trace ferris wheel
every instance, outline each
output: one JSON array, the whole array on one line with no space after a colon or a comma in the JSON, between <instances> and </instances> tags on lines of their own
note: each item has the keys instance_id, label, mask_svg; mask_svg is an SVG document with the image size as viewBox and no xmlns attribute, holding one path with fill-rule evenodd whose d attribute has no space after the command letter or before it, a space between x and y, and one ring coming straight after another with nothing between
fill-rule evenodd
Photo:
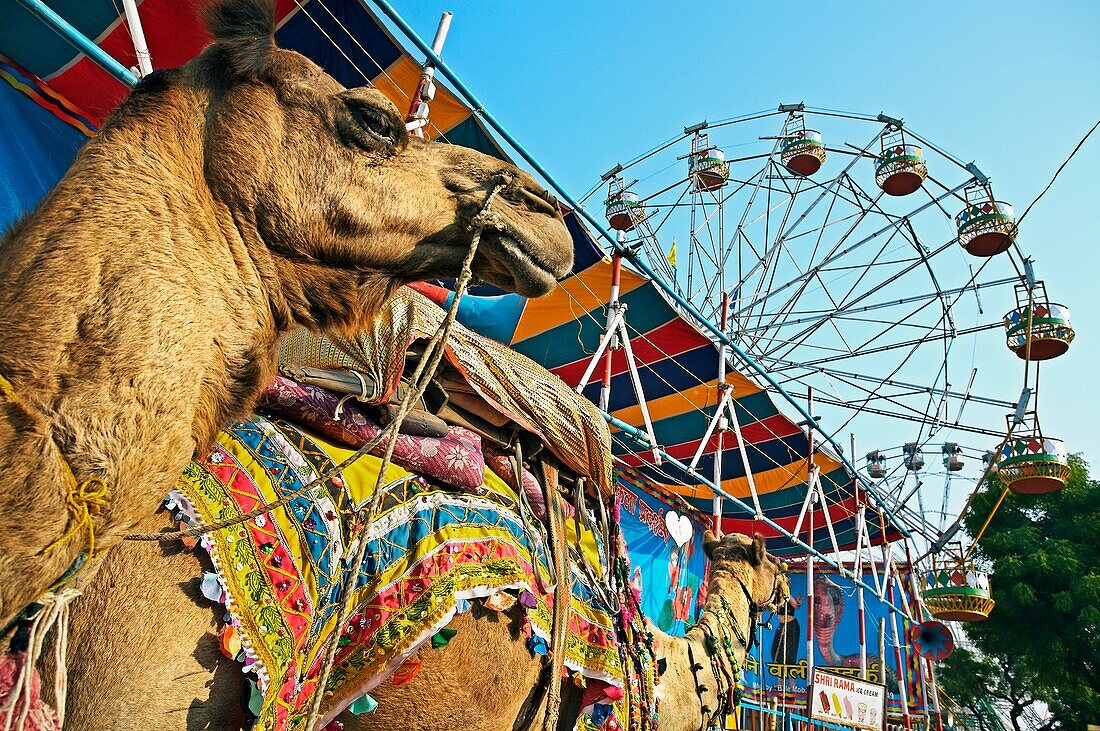
<instances>
[{"instance_id":1,"label":"ferris wheel","mask_svg":"<svg viewBox=\"0 0 1100 731\"><path fill-rule=\"evenodd\" d=\"M636 250L687 301L713 322L793 395L812 401L823 426L838 442L851 445L853 459L866 460L866 472L909 527L932 548L952 537L960 504L983 476L996 469L1018 491L1056 490L1069 472L1065 446L1042 432L1037 415L1039 362L1063 354L1075 336L1066 307L1049 301L1035 261L1024 253L1013 206L995 196L992 180L981 168L931 143L898 118L808 108L801 103L742 117L696 124L605 173L588 197L605 191L604 212L622 247Z\"/></svg>"}]
</instances>

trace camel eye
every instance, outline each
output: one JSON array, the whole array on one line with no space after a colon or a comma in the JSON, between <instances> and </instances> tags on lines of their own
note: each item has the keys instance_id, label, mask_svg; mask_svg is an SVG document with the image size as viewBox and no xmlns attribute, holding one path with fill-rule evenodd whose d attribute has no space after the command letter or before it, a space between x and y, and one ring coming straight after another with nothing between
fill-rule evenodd
<instances>
[{"instance_id":1,"label":"camel eye","mask_svg":"<svg viewBox=\"0 0 1100 731\"><path fill-rule=\"evenodd\" d=\"M353 100L349 100L349 108L353 117L360 127L369 134L392 145L397 141L396 134L390 120L387 115L372 107L364 105Z\"/></svg>"}]
</instances>

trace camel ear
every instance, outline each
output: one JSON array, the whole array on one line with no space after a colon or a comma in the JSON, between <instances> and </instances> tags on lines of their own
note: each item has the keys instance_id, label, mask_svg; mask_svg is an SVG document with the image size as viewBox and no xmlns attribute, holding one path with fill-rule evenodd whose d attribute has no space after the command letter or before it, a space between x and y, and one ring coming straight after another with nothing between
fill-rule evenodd
<instances>
[{"instance_id":1,"label":"camel ear","mask_svg":"<svg viewBox=\"0 0 1100 731\"><path fill-rule=\"evenodd\" d=\"M713 559L714 550L719 546L720 542L708 528L704 533L702 546L705 554L708 559Z\"/></svg>"},{"instance_id":2,"label":"camel ear","mask_svg":"<svg viewBox=\"0 0 1100 731\"><path fill-rule=\"evenodd\" d=\"M751 548L750 563L754 566L759 566L765 563L768 559L766 544L765 540L761 534L757 533L754 536Z\"/></svg>"},{"instance_id":3,"label":"camel ear","mask_svg":"<svg viewBox=\"0 0 1100 731\"><path fill-rule=\"evenodd\" d=\"M214 39L225 51L229 69L234 75L245 78L258 78L269 68L275 43L273 35L276 21L275 0L221 0L207 6L204 12L205 22Z\"/></svg>"}]
</instances>

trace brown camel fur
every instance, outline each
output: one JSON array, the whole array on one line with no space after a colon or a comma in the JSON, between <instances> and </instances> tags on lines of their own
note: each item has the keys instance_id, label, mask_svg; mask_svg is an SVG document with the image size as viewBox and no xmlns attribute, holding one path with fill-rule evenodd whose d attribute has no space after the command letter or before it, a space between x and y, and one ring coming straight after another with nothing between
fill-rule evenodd
<instances>
[{"instance_id":1,"label":"brown camel fur","mask_svg":"<svg viewBox=\"0 0 1100 731\"><path fill-rule=\"evenodd\" d=\"M471 242L470 222L498 181L511 180L496 200L473 267L477 277L528 296L546 293L572 266L572 243L553 198L513 166L466 149L410 138L395 107L375 89L345 89L304 56L274 46L271 0L226 0L208 12L215 42L186 66L148 76L80 153L69 172L38 208L0 241L0 373L11 381L19 400L0 404L0 623L4 624L47 589L88 545L83 530L45 551L69 530L67 463L78 481L100 479L110 488L108 506L95 522L95 549L106 552L136 528L158 526L155 507L195 451L205 450L223 425L247 413L276 368L276 340L293 325L355 332L399 284L456 275Z\"/></svg>"}]
</instances>

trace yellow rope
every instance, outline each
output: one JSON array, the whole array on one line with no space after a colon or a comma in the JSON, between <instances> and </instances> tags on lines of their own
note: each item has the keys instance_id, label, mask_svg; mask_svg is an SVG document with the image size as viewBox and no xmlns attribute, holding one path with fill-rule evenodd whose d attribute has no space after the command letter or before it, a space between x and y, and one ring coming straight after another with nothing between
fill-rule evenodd
<instances>
[{"instance_id":1,"label":"yellow rope","mask_svg":"<svg viewBox=\"0 0 1100 731\"><path fill-rule=\"evenodd\" d=\"M14 388L10 382L2 375L0 375L0 392L7 400L18 404L19 402L15 393Z\"/></svg>"},{"instance_id":2,"label":"yellow rope","mask_svg":"<svg viewBox=\"0 0 1100 731\"><path fill-rule=\"evenodd\" d=\"M84 531L87 536L87 551L89 557L95 557L95 520L107 506L108 487L102 478L94 477L78 483L72 473L68 465L63 458L62 462L70 480L71 486L66 501L70 527L67 532L44 549L44 553L50 552L79 532Z\"/></svg>"},{"instance_id":3,"label":"yellow rope","mask_svg":"<svg viewBox=\"0 0 1100 731\"><path fill-rule=\"evenodd\" d=\"M95 520L107 506L108 488L102 477L95 477L82 481L78 481L63 454L59 451L59 456L69 484L69 489L66 498L66 507L69 517L69 528L67 532L44 549L42 553L48 553L78 533L83 531L87 537L87 553L89 558L95 556ZM19 406L23 406L11 382L0 374L0 393L6 400Z\"/></svg>"}]
</instances>

